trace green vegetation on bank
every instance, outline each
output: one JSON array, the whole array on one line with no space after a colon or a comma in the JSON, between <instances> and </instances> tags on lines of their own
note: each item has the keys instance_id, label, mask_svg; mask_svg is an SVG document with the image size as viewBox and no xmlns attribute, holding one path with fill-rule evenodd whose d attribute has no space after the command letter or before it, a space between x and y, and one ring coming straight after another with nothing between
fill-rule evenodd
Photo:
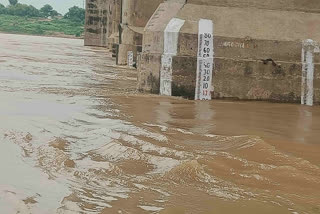
<instances>
[{"instance_id":1,"label":"green vegetation on bank","mask_svg":"<svg viewBox=\"0 0 320 214\"><path fill-rule=\"evenodd\" d=\"M69 9L69 12L63 16L56 11L49 4L45 5L39 10L32 6L31 5L21 4L16 0L9 0L9 4L6 8L4 5L0 4L0 32L14 33L21 34L44 35L54 35L58 36L62 34L75 36L80 37L83 33L84 28L85 10L81 8L75 6Z\"/></svg>"},{"instance_id":2,"label":"green vegetation on bank","mask_svg":"<svg viewBox=\"0 0 320 214\"><path fill-rule=\"evenodd\" d=\"M50 20L38 18L32 18L16 16L8 15L0 15L0 32L15 33L20 34L43 35L59 35L57 34L73 35L79 37L83 34L83 24L72 21L64 18L60 19L56 19Z\"/></svg>"}]
</instances>

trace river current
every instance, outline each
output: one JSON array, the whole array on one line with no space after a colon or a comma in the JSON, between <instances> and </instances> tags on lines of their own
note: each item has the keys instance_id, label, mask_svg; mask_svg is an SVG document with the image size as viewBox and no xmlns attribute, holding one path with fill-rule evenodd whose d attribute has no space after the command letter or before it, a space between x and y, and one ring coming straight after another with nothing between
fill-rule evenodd
<instances>
[{"instance_id":1,"label":"river current","mask_svg":"<svg viewBox=\"0 0 320 214\"><path fill-rule=\"evenodd\" d=\"M273 213L304 214L320 213L320 106L309 107L292 104L280 104L261 102L238 102L217 100L205 102L137 93L136 88L137 70L116 67L114 60L105 48L83 47L83 40L18 35L0 34L0 214L23 213L47 214L104 213L134 214L155 213L166 214Z\"/></svg>"}]
</instances>

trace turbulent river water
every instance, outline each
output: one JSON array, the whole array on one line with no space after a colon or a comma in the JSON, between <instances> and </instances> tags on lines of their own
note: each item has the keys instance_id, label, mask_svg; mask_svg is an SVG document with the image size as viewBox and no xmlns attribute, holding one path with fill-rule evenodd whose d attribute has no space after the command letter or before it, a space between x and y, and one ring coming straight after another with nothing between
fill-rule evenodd
<instances>
[{"instance_id":1,"label":"turbulent river water","mask_svg":"<svg viewBox=\"0 0 320 214\"><path fill-rule=\"evenodd\" d=\"M23 213L47 214L60 213L105 213L132 214L157 213L165 214L262 213L287 213L291 214L320 213L320 106L308 107L291 104L276 104L260 102L241 102L221 101L199 102L175 98L136 93L136 70L117 68L108 51L102 48L83 47L83 40L0 34L0 214Z\"/></svg>"}]
</instances>

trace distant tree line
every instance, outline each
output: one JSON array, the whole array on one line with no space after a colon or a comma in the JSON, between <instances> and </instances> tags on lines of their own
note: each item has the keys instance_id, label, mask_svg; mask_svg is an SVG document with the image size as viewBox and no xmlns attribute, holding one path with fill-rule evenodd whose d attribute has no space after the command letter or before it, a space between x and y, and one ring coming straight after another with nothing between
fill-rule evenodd
<instances>
[{"instance_id":1,"label":"distant tree line","mask_svg":"<svg viewBox=\"0 0 320 214\"><path fill-rule=\"evenodd\" d=\"M48 4L45 5L39 10L31 5L22 4L18 3L18 0L9 0L9 4L6 8L3 4L0 4L0 14L12 15L15 16L30 17L49 18L49 17L53 18L58 16L62 16L55 10L54 10L52 6ZM64 14L64 18L69 19L75 22L79 22L84 23L85 15L85 10L76 6L70 8L68 13Z\"/></svg>"}]
</instances>

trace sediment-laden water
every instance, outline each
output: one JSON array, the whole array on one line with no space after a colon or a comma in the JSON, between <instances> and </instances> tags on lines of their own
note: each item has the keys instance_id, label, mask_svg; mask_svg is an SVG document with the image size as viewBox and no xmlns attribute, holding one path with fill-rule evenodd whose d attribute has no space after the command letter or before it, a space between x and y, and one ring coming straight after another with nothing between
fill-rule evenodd
<instances>
[{"instance_id":1,"label":"sediment-laden water","mask_svg":"<svg viewBox=\"0 0 320 214\"><path fill-rule=\"evenodd\" d=\"M83 47L83 40L0 34L0 213L6 214L17 213L64 213L128 213L139 214L150 213L173 214L188 213L192 214L235 213L289 213L293 214L320 213L320 107L310 107L288 104L275 104L260 102L240 102L222 101L198 102L175 98L136 93L136 70L114 68L114 61L104 48Z\"/></svg>"}]
</instances>

